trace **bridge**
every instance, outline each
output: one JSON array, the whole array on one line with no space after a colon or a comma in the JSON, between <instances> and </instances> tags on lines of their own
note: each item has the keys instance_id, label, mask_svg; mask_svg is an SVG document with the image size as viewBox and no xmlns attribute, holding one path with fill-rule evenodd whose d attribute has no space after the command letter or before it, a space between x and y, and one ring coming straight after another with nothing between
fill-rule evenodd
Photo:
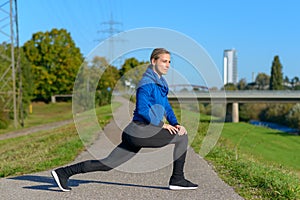
<instances>
[{"instance_id":1,"label":"bridge","mask_svg":"<svg viewBox=\"0 0 300 200\"><path fill-rule=\"evenodd\" d=\"M239 122L239 103L300 103L300 91L289 91L285 90L281 91L275 90L274 91L268 90L269 91L264 90L258 91L260 90L245 90L243 91L209 91L205 92L201 91L181 92L170 92L168 97L170 102L177 102L177 101L189 103L197 101L204 103L223 103L227 104L227 108L226 113L230 117L232 122Z\"/></svg>"}]
</instances>

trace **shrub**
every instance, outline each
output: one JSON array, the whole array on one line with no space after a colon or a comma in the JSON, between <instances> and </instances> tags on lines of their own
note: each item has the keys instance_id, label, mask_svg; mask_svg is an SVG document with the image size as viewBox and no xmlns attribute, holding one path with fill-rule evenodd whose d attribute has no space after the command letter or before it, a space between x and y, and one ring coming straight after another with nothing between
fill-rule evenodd
<instances>
[{"instance_id":1,"label":"shrub","mask_svg":"<svg viewBox=\"0 0 300 200\"><path fill-rule=\"evenodd\" d=\"M95 98L96 104L98 106L103 106L111 103L112 92L108 90L98 90L95 95L96 100Z\"/></svg>"},{"instance_id":2,"label":"shrub","mask_svg":"<svg viewBox=\"0 0 300 200\"><path fill-rule=\"evenodd\" d=\"M243 121L255 120L259 120L259 116L262 111L267 108L267 105L265 104L256 104L250 103L248 104L244 104L240 105L239 116L240 116L240 120Z\"/></svg>"},{"instance_id":3,"label":"shrub","mask_svg":"<svg viewBox=\"0 0 300 200\"><path fill-rule=\"evenodd\" d=\"M0 129L6 129L8 127L9 123L8 119L7 118L6 116L5 118L5 113L1 112L0 113Z\"/></svg>"},{"instance_id":4,"label":"shrub","mask_svg":"<svg viewBox=\"0 0 300 200\"><path fill-rule=\"evenodd\" d=\"M287 122L290 127L300 129L300 105L298 102L288 113L286 116L286 118Z\"/></svg>"},{"instance_id":5,"label":"shrub","mask_svg":"<svg viewBox=\"0 0 300 200\"><path fill-rule=\"evenodd\" d=\"M261 114L260 118L263 122L264 121L272 122L280 124L285 125L288 123L286 119L286 115L287 115L294 105L295 104L270 104Z\"/></svg>"}]
</instances>

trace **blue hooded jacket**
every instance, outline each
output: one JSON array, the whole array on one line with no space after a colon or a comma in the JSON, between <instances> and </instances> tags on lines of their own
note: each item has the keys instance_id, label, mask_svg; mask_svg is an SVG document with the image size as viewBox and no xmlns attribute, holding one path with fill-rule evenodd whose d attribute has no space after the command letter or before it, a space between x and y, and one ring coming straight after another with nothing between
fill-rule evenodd
<instances>
[{"instance_id":1,"label":"blue hooded jacket","mask_svg":"<svg viewBox=\"0 0 300 200\"><path fill-rule=\"evenodd\" d=\"M153 70L151 65L149 65L142 78L139 83L136 94L136 108L133 115L133 121L138 121L146 124L150 124L162 127L164 123L163 122L164 115L170 124L174 126L178 124L178 122L170 105L167 97L169 89L168 90L168 85L166 81L163 77L159 78L159 77Z\"/></svg>"}]
</instances>

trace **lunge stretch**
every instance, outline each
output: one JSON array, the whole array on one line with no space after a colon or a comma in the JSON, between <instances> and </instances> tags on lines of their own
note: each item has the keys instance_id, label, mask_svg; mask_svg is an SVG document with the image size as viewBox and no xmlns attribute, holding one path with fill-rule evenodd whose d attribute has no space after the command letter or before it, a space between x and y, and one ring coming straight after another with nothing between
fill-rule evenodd
<instances>
[{"instance_id":1,"label":"lunge stretch","mask_svg":"<svg viewBox=\"0 0 300 200\"><path fill-rule=\"evenodd\" d=\"M98 160L88 160L70 166L62 167L52 171L51 173L60 189L63 191L70 191L71 189L68 185L68 179L75 174L99 171L108 171L117 167L130 159L139 152L141 148L157 148L165 146L169 144L174 144L173 161L173 169L172 174L169 180L169 189L173 190L190 189L195 189L199 186L187 180L184 175L184 166L186 157L188 142L188 136L185 127L180 125L177 120L172 108L168 101L167 95L169 90L168 85L163 75L166 75L170 67L170 52L163 48L157 48L152 51L150 58L150 63L138 85L136 92L136 107L133 115L133 119L123 131L122 136L122 141L106 158ZM163 123L165 118L168 123Z\"/></svg>"}]
</instances>

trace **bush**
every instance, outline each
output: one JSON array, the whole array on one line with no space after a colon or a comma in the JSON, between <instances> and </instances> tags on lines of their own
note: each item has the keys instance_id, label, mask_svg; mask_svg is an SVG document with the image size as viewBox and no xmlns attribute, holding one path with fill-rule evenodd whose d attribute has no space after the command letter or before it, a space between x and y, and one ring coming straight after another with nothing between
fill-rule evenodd
<instances>
[{"instance_id":1,"label":"bush","mask_svg":"<svg viewBox=\"0 0 300 200\"><path fill-rule=\"evenodd\" d=\"M288 123L286 119L286 115L287 115L294 105L295 104L270 104L261 114L260 118L263 122L264 121L272 122L284 125L287 125Z\"/></svg>"},{"instance_id":2,"label":"bush","mask_svg":"<svg viewBox=\"0 0 300 200\"><path fill-rule=\"evenodd\" d=\"M6 116L5 118L5 113L1 112L0 113L0 129L6 129L8 127L9 123L8 119L7 118Z\"/></svg>"},{"instance_id":3,"label":"bush","mask_svg":"<svg viewBox=\"0 0 300 200\"><path fill-rule=\"evenodd\" d=\"M108 90L98 90L95 95L95 99L96 97L95 101L97 106L103 106L111 103L112 92Z\"/></svg>"},{"instance_id":4,"label":"bush","mask_svg":"<svg viewBox=\"0 0 300 200\"><path fill-rule=\"evenodd\" d=\"M298 102L288 113L286 116L286 118L287 122L290 127L300 129L300 105Z\"/></svg>"},{"instance_id":5,"label":"bush","mask_svg":"<svg viewBox=\"0 0 300 200\"><path fill-rule=\"evenodd\" d=\"M259 120L260 113L267 108L267 105L265 104L256 104L251 103L247 104L242 104L240 105L239 116L241 121L246 121L246 122L250 120Z\"/></svg>"}]
</instances>

